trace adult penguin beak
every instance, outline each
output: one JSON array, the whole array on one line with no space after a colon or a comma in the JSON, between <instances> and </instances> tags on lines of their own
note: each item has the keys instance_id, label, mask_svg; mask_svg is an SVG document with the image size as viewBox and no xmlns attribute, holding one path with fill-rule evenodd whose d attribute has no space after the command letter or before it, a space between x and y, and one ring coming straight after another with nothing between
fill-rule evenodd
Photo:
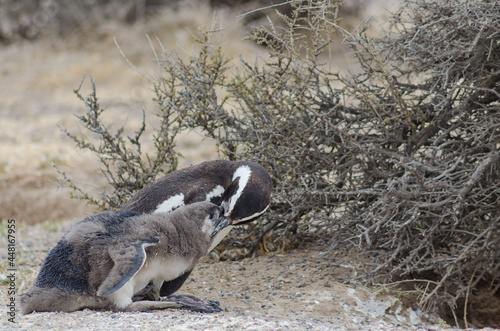
<instances>
[{"instance_id":1,"label":"adult penguin beak","mask_svg":"<svg viewBox=\"0 0 500 331\"><path fill-rule=\"evenodd\" d=\"M211 237L213 237L223 229L229 225L233 224L232 223L232 221L230 218L223 216L223 213L219 218L217 223L211 234Z\"/></svg>"}]
</instances>

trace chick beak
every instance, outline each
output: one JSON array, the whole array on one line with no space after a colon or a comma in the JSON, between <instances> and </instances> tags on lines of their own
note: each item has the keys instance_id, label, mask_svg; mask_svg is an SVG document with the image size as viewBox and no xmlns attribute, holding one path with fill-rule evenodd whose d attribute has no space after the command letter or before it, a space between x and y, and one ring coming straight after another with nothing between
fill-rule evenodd
<instances>
[{"instance_id":1,"label":"chick beak","mask_svg":"<svg viewBox=\"0 0 500 331\"><path fill-rule=\"evenodd\" d=\"M233 224L232 223L232 220L229 218L221 215L218 219L214 229L213 230L211 234L211 237L213 237L223 229L229 225Z\"/></svg>"}]
</instances>

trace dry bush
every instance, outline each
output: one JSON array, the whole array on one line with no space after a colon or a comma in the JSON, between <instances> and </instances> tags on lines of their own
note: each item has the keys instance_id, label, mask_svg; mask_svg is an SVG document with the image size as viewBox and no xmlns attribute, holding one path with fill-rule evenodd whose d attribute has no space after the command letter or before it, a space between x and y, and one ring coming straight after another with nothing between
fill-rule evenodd
<instances>
[{"instance_id":1,"label":"dry bush","mask_svg":"<svg viewBox=\"0 0 500 331\"><path fill-rule=\"evenodd\" d=\"M411 280L420 295L419 303L426 306L446 301L453 310L459 305L461 316L454 316L455 321L463 320L467 326L467 309L474 310L467 302L469 295L479 288L485 289L491 299L500 297L500 204L499 158L500 136L500 3L472 1L447 2L446 1L408 1L392 19L391 34L380 40L370 40L361 33L346 34L364 71L343 81L348 95L354 98L360 115L370 117L356 123L355 143L345 157L346 162L358 162L348 173L360 175L355 167L360 167L363 178L353 186L363 190L355 200L346 203L347 217L343 217L336 238L343 238L366 249L374 249L380 252L369 277L374 280L378 278ZM475 323L499 326L498 318L491 317ZM500 316L498 309L492 315Z\"/></svg>"},{"instance_id":2,"label":"dry bush","mask_svg":"<svg viewBox=\"0 0 500 331\"><path fill-rule=\"evenodd\" d=\"M55 34L66 37L70 36L77 31L95 31L96 27L104 25L108 22L117 21L130 23L143 20L166 5L177 6L179 1L175 0L81 0L77 1L59 0L0 0L0 41L10 42L22 39L33 39L43 36Z\"/></svg>"},{"instance_id":3,"label":"dry bush","mask_svg":"<svg viewBox=\"0 0 500 331\"><path fill-rule=\"evenodd\" d=\"M162 110L162 114L158 128L153 135L154 145L154 156L142 152L141 144L146 127L146 113L144 109L142 124L132 136L125 131L123 125L117 131L112 131L101 118L102 113L106 110L99 105L94 80L90 78L92 92L87 96L80 95L85 76L78 89L74 91L78 98L85 104L86 110L85 115L76 115L79 122L90 133L92 137L80 137L63 128L60 129L71 139L75 142L78 148L88 150L94 153L102 165L101 172L113 189L111 193L105 191L97 198L90 193L81 188L79 183L69 177L65 172L54 165L62 177L60 183L72 189L72 197L84 200L102 210L119 209L137 191L156 178L161 174L166 174L177 169L178 154L175 150L176 136L184 129L179 118L170 113L168 109ZM158 96L157 100L160 107L162 102L161 96Z\"/></svg>"},{"instance_id":4,"label":"dry bush","mask_svg":"<svg viewBox=\"0 0 500 331\"><path fill-rule=\"evenodd\" d=\"M268 0L115 0L81 0L77 1L59 0L0 0L0 42L10 43L24 39L36 39L43 36L57 36L66 38L66 44L69 38L79 35L83 32L90 32L94 36L106 33L106 25L110 23L122 22L127 23L143 22L158 14L163 8L169 8L175 12L184 6L196 6L207 4L214 8L227 7L247 10L252 12L243 17L244 24L252 28L268 15L274 15L274 11ZM366 0L350 0L342 8L344 17L357 15L363 9ZM284 4L279 6L281 12L289 14L292 10L290 4L283 0ZM260 7L270 7L262 10L251 10Z\"/></svg>"},{"instance_id":5,"label":"dry bush","mask_svg":"<svg viewBox=\"0 0 500 331\"><path fill-rule=\"evenodd\" d=\"M440 303L451 306L456 323L467 322L467 314L474 310L468 297L479 289L492 298L500 296L500 171L500 4L496 2L418 0L405 2L400 11L393 16L387 36L377 39L367 37L363 26L351 33L337 26L338 3L334 1L310 1L297 1L290 16L279 15L282 22L255 31L249 38L267 47L270 57L252 62L224 57L223 46L215 42L216 30L200 35L198 51L187 60L164 50L156 53L164 74L154 84L159 111L164 124L158 137L172 137L158 151L166 151L173 144L177 130L197 129L218 142L220 151L230 158L256 161L270 170L275 186L272 207L264 219L239 232L232 242L254 249L244 237L254 233L255 240L261 240L267 232L276 247L282 247L308 234L320 234L331 239L333 251L354 247L372 257L372 263L358 264L359 277L368 282L395 282L411 286L420 295L419 304L428 308ZM120 175L132 176L133 181L110 181L115 188L116 206L152 177L134 175L135 158L125 158L124 139L117 133L116 149L106 134L94 131L102 136L104 145L110 148L96 151L105 159L114 154L122 164L131 164ZM361 70L347 75L332 72L324 60L334 37L341 33L352 49ZM95 120L84 117L81 122L93 131ZM491 317L476 324L496 325L500 321ZM161 154L157 160L170 161ZM147 172L147 164L138 173Z\"/></svg>"},{"instance_id":6,"label":"dry bush","mask_svg":"<svg viewBox=\"0 0 500 331\"><path fill-rule=\"evenodd\" d=\"M460 269L467 269L475 274L474 283L483 278L487 269L494 278L500 265L489 265L498 259L499 198L500 94L500 24L500 3L469 1L450 3L438 1L409 1L393 18L393 35L373 43L359 35L349 37L365 72L346 81L346 86L357 95L361 105L383 121L376 121L376 131L383 133L365 145L368 149L366 156L377 161L374 165L383 179L383 191L372 189L377 201L361 212L354 213L356 221L348 226L363 226L362 235L370 245L377 241L379 247L399 247L390 260L405 257L396 271L406 274L431 270L443 275L443 283L451 275L469 280L472 275L461 275ZM422 264L416 257L424 261L427 256L432 257L429 265ZM376 235L386 226L385 236Z\"/></svg>"}]
</instances>

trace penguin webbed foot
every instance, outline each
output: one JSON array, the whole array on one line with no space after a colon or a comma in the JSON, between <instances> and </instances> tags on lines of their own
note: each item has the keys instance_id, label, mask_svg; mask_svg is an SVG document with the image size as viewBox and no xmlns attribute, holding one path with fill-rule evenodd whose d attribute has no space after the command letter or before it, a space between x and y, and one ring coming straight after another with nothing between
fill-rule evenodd
<instances>
[{"instance_id":1,"label":"penguin webbed foot","mask_svg":"<svg viewBox=\"0 0 500 331\"><path fill-rule=\"evenodd\" d=\"M178 309L183 309L203 313L215 313L220 312L223 310L220 306L220 302L185 294L173 294L166 297L161 297L160 300L164 302L174 302L179 305Z\"/></svg>"},{"instance_id":2,"label":"penguin webbed foot","mask_svg":"<svg viewBox=\"0 0 500 331\"><path fill-rule=\"evenodd\" d=\"M135 294L133 298L132 299L133 302L140 301L158 301L160 300L160 296L159 291L155 289L152 283L149 283L146 287L139 292Z\"/></svg>"},{"instance_id":3,"label":"penguin webbed foot","mask_svg":"<svg viewBox=\"0 0 500 331\"><path fill-rule=\"evenodd\" d=\"M135 302L136 301L141 301L146 300L146 297L149 291L150 292L152 289L153 286L150 282L146 287L139 292L135 294L133 298L131 299Z\"/></svg>"}]
</instances>

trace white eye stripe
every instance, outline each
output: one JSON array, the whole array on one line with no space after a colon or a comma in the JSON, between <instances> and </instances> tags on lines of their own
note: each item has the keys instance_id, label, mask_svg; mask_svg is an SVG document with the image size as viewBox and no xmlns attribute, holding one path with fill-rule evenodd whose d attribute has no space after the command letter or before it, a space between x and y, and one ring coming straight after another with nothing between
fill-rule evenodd
<instances>
[{"instance_id":1,"label":"white eye stripe","mask_svg":"<svg viewBox=\"0 0 500 331\"><path fill-rule=\"evenodd\" d=\"M236 193L230 198L230 203L229 208L230 212L234 207L237 201L241 195L249 180L252 172L249 166L245 165L238 167L234 173L233 176L232 181L236 180L239 176L240 179L238 185L238 189Z\"/></svg>"}]
</instances>

